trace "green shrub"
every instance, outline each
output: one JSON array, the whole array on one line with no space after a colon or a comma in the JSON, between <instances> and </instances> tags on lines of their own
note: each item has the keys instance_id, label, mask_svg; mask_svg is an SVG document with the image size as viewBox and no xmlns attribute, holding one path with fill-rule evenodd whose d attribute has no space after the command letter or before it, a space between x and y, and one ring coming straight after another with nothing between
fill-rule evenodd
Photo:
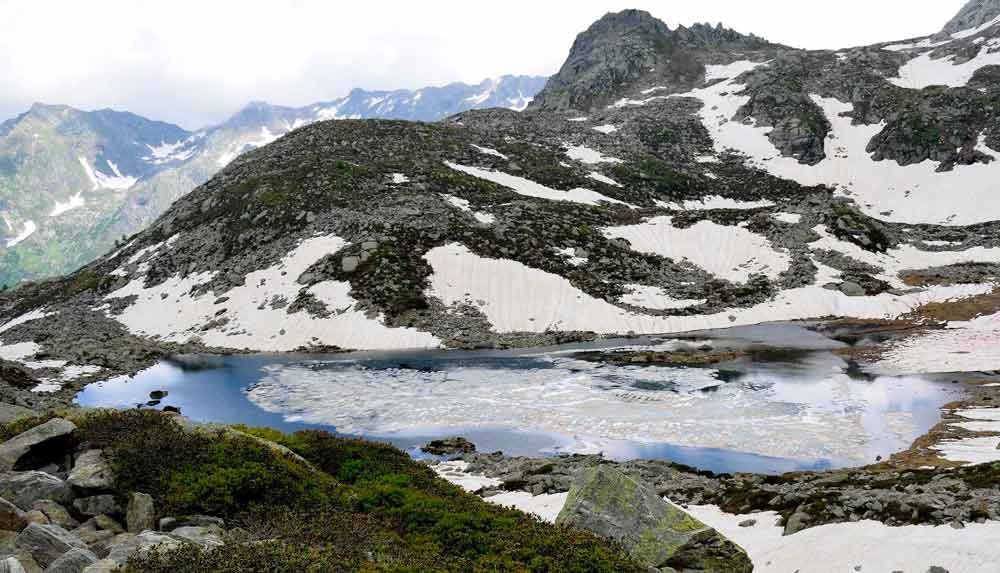
<instances>
[{"instance_id":1,"label":"green shrub","mask_svg":"<svg viewBox=\"0 0 1000 573\"><path fill-rule=\"evenodd\" d=\"M171 418L154 411L95 412L80 420L79 438L107 451L119 491L143 491L153 495L163 515L207 514L225 517L233 529L225 549L209 553L193 548L132 558L125 572L219 573L352 571L405 573L482 571L515 572L642 572L621 550L592 535L547 524L522 513L493 505L436 477L433 472L394 447L312 431L287 435L268 429L238 428L241 432L185 430ZM284 445L310 463L261 442L260 438Z\"/></svg>"}]
</instances>

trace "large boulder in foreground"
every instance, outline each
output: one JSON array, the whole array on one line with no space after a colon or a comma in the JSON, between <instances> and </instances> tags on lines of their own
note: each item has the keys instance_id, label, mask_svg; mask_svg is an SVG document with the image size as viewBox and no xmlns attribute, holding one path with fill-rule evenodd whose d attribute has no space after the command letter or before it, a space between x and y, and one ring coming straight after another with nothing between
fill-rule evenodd
<instances>
[{"instance_id":1,"label":"large boulder in foreground","mask_svg":"<svg viewBox=\"0 0 1000 573\"><path fill-rule=\"evenodd\" d=\"M751 560L741 548L714 530L664 500L653 490L608 466L598 466L583 473L574 482L565 505L557 519L557 523L572 526L619 542L634 558L662 572L699 571L709 573L750 573L754 570Z\"/></svg>"},{"instance_id":2,"label":"large boulder in foreground","mask_svg":"<svg viewBox=\"0 0 1000 573\"><path fill-rule=\"evenodd\" d=\"M7 471L18 469L17 465L31 454L40 455L41 450L52 449L61 450L68 442L72 433L77 427L66 419L55 418L35 427L7 441L0 445L0 471Z\"/></svg>"}]
</instances>

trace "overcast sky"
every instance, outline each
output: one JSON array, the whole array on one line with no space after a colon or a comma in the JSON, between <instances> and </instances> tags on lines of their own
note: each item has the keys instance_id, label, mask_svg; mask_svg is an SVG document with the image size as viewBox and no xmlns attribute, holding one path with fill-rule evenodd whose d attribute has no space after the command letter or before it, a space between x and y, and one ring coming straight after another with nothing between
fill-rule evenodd
<instances>
[{"instance_id":1,"label":"overcast sky","mask_svg":"<svg viewBox=\"0 0 1000 573\"><path fill-rule=\"evenodd\" d=\"M506 73L550 75L559 69L576 35L605 13L633 7L648 10L672 27L699 22L718 23L777 42L804 48L840 48L936 33L962 6L966 0L840 0L832 3L797 0L506 0L499 2L384 0L375 1L309 0L0 0L0 120L16 115L36 101L67 104L86 109L109 107L177 123L191 129L221 121L252 99L293 106L337 98L356 86L371 89L415 88L457 81L475 82Z\"/></svg>"}]
</instances>

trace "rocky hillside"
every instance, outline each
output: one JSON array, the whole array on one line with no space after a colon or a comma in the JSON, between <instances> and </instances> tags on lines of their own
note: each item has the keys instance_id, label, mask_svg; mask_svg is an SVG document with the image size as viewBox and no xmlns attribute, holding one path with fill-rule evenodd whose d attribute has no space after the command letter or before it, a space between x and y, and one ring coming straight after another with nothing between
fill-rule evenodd
<instances>
[{"instance_id":1,"label":"rocky hillside","mask_svg":"<svg viewBox=\"0 0 1000 573\"><path fill-rule=\"evenodd\" d=\"M799 51L716 28L671 29L644 13L633 11L606 16L577 41L566 65L527 111L473 110L436 124L355 120L316 122L238 158L205 184L176 202L146 230L72 276L24 286L0 299L0 355L21 372L22 386L69 392L88 377L131 370L177 348L220 348L264 351L523 346L630 333L665 333L815 317L896 318L940 301L967 300L963 322L935 333L936 349L962 347L961 358L935 359L919 342L898 351L889 366L910 371L996 369L995 287L1000 269L1000 218L997 65L1000 19L949 35L838 51Z\"/></svg>"},{"instance_id":2,"label":"rocky hillside","mask_svg":"<svg viewBox=\"0 0 1000 573\"><path fill-rule=\"evenodd\" d=\"M582 529L556 528L517 511L493 506L437 478L431 470L389 446L312 431L289 435L262 429L199 426L177 416L148 411L104 411L35 415L29 410L0 404L0 570L10 573L203 573L331 571L416 571L434 573L477 571L577 571L637 573L648 570L615 546ZM708 528L671 558L674 565L713 571L749 571L749 567L705 569L700 565L749 564L744 553ZM728 554L701 548L708 532ZM688 529L672 535L694 537Z\"/></svg>"},{"instance_id":3,"label":"rocky hillside","mask_svg":"<svg viewBox=\"0 0 1000 573\"><path fill-rule=\"evenodd\" d=\"M457 83L412 91L372 92L357 89L339 100L292 108L253 102L222 124L191 133L173 125L150 121L132 114L110 111L84 112L64 106L35 105L29 111L0 125L0 286L70 272L111 249L115 242L146 227L179 197L204 182L239 155L265 145L296 128L321 120L379 118L436 121L460 111L490 107L524 108L545 83L545 77L505 76L473 85Z\"/></svg>"}]
</instances>

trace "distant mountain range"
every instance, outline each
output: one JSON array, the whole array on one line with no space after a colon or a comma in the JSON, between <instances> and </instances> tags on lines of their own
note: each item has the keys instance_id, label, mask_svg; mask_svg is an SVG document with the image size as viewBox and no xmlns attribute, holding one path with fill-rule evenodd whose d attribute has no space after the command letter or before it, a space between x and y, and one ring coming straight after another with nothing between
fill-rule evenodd
<instances>
[{"instance_id":1,"label":"distant mountain range","mask_svg":"<svg viewBox=\"0 0 1000 573\"><path fill-rule=\"evenodd\" d=\"M190 132L175 125L151 120L131 113L108 110L86 112L66 106L37 104L23 114L0 125L0 286L57 275L74 270L109 250L117 240L134 234L155 220L171 203L204 182L244 152L266 145L294 129L322 120L343 119L396 119L433 122L463 111L495 107L523 110L546 83L545 77L504 76L473 85L458 83L415 90L377 91L353 90L347 97L296 108L253 102L220 125Z\"/></svg>"}]
</instances>

